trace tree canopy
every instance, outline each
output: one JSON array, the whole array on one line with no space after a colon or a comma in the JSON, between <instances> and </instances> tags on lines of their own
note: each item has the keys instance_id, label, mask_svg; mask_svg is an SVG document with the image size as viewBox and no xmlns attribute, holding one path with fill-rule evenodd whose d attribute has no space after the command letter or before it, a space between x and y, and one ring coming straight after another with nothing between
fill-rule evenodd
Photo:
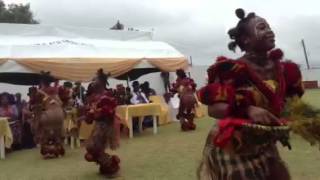
<instances>
[{"instance_id":1,"label":"tree canopy","mask_svg":"<svg viewBox=\"0 0 320 180\"><path fill-rule=\"evenodd\" d=\"M11 4L7 5L1 0L0 1L0 23L13 23L32 24L36 24L40 23L38 21L34 19L34 16L30 9L30 4L22 5L24 4Z\"/></svg>"},{"instance_id":2,"label":"tree canopy","mask_svg":"<svg viewBox=\"0 0 320 180\"><path fill-rule=\"evenodd\" d=\"M123 30L124 29L124 25L120 23L119 19L116 24L109 29L114 30Z\"/></svg>"}]
</instances>

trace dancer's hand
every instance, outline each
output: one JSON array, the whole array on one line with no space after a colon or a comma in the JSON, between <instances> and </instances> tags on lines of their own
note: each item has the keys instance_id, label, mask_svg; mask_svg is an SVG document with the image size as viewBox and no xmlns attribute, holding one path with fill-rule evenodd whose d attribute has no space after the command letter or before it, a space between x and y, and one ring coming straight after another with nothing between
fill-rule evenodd
<instances>
[{"instance_id":1,"label":"dancer's hand","mask_svg":"<svg viewBox=\"0 0 320 180\"><path fill-rule=\"evenodd\" d=\"M267 110L256 106L249 106L248 109L248 115L250 119L254 121L254 123L268 125L277 123L279 120L279 119Z\"/></svg>"}]
</instances>

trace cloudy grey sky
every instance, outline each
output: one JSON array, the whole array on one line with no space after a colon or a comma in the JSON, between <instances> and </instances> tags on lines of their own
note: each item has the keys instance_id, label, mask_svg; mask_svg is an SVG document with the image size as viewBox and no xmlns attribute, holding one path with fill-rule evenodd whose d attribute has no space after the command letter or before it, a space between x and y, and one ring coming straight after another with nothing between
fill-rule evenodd
<instances>
[{"instance_id":1,"label":"cloudy grey sky","mask_svg":"<svg viewBox=\"0 0 320 180\"><path fill-rule=\"evenodd\" d=\"M267 19L276 33L276 45L284 50L287 58L291 59L305 66L303 53L301 45L301 39L304 38L306 43L309 57L312 66L320 66L320 1L316 0L307 0L303 1L299 0L242 0L53 0L5 0L6 3L30 3L32 11L34 12L35 16L42 24L79 26L109 28L119 19L127 27L132 27L145 30L149 30L154 29L154 39L165 41L171 44L187 56L192 56L194 64L211 64L216 56L220 55L235 56L240 55L228 51L227 46L229 41L226 31L235 25L237 20L234 14L234 10L239 7L243 8L247 11L254 11L259 15Z\"/></svg>"}]
</instances>

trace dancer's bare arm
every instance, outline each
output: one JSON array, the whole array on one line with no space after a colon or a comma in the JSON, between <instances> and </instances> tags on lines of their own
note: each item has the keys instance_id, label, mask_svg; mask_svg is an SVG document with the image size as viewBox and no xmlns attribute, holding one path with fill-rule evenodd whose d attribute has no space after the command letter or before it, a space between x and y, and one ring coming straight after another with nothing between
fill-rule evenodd
<instances>
[{"instance_id":1,"label":"dancer's bare arm","mask_svg":"<svg viewBox=\"0 0 320 180\"><path fill-rule=\"evenodd\" d=\"M254 121L255 123L264 124L270 124L278 121L278 118L271 113L265 109L255 106L249 106L247 110L248 115L250 119ZM216 119L220 119L225 118L228 114L228 109L229 105L226 103L215 103L215 104L208 106L208 115Z\"/></svg>"},{"instance_id":2,"label":"dancer's bare arm","mask_svg":"<svg viewBox=\"0 0 320 180\"><path fill-rule=\"evenodd\" d=\"M230 106L226 103L216 103L212 105L209 105L208 108L208 112L209 116L210 116L216 119L221 119L226 117L228 112L228 107Z\"/></svg>"}]
</instances>

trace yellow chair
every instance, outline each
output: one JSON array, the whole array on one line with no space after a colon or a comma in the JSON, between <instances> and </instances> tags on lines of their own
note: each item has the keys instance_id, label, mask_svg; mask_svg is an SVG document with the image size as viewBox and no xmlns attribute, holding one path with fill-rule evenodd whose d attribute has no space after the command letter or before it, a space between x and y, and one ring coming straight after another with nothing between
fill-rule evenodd
<instances>
[{"instance_id":1,"label":"yellow chair","mask_svg":"<svg viewBox=\"0 0 320 180\"><path fill-rule=\"evenodd\" d=\"M64 123L64 128L66 135L65 142L66 146L68 143L68 139L70 139L70 145L71 149L74 149L74 145L76 145L76 147L80 147L80 140L78 135L77 134L78 128L76 123L77 113L77 109L73 108L72 109L72 110L67 111L66 118L65 116Z\"/></svg>"},{"instance_id":2,"label":"yellow chair","mask_svg":"<svg viewBox=\"0 0 320 180\"><path fill-rule=\"evenodd\" d=\"M207 112L206 114L207 110L207 106L206 106L201 103L199 103L197 108L196 109L195 114L196 118L201 118L207 116Z\"/></svg>"},{"instance_id":3,"label":"yellow chair","mask_svg":"<svg viewBox=\"0 0 320 180\"><path fill-rule=\"evenodd\" d=\"M196 108L195 113L196 118L201 118L205 116L206 116L207 112L206 114L207 110L207 107L204 105L199 101L197 96L195 95L198 104Z\"/></svg>"},{"instance_id":4,"label":"yellow chair","mask_svg":"<svg viewBox=\"0 0 320 180\"><path fill-rule=\"evenodd\" d=\"M170 118L170 111L169 107L162 96L150 96L149 99L151 101L154 103L160 104L161 108L161 113L159 117L159 124L161 125L165 124L170 123L171 119Z\"/></svg>"}]
</instances>

